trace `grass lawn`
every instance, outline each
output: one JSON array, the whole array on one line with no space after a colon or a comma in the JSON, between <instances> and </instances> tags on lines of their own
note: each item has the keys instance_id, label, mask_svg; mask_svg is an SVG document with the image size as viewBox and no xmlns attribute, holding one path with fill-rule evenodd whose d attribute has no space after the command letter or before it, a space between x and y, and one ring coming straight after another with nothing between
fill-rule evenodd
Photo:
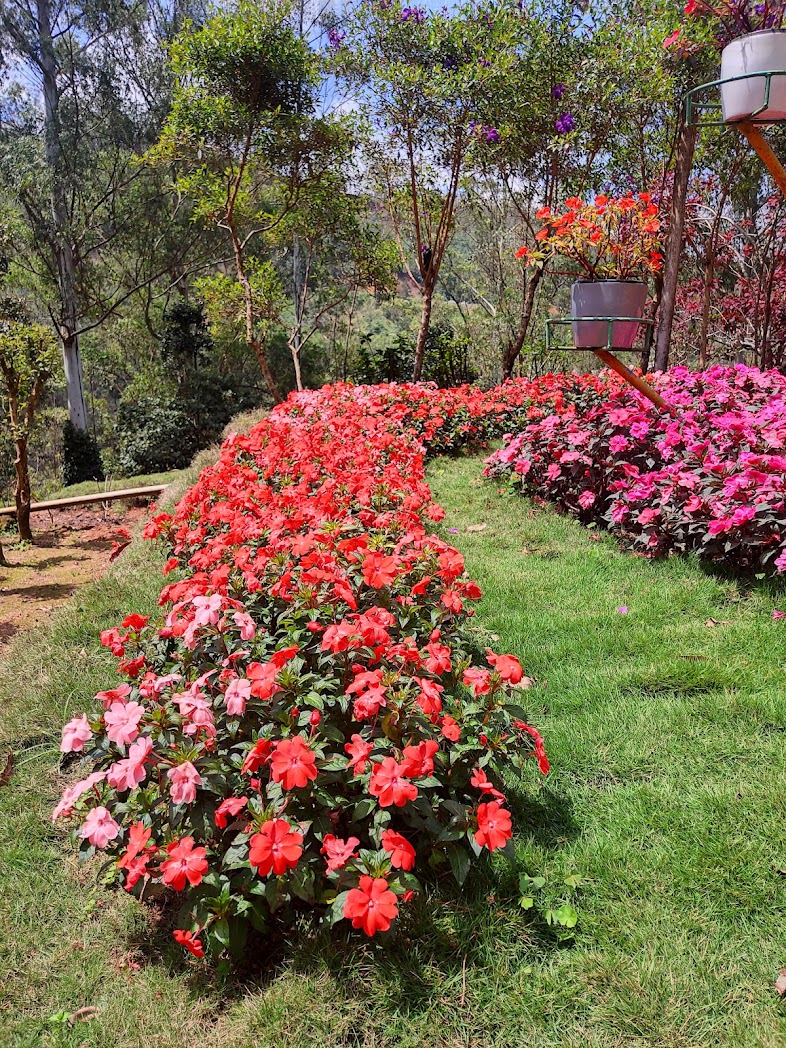
<instances>
[{"instance_id":1,"label":"grass lawn","mask_svg":"<svg viewBox=\"0 0 786 1048\"><path fill-rule=\"evenodd\" d=\"M570 872L584 878L576 902L580 918L574 942L562 943L518 906L517 878L499 861L474 874L461 894L448 887L417 903L409 923L384 952L378 944L305 932L280 945L259 974L221 984L182 957L154 916L120 893L96 885L95 868L79 869L62 833L46 818L61 786L52 741L65 717L111 679L112 658L96 646L95 633L128 611L151 612L160 586L155 554L132 546L104 579L82 590L46 633L18 642L0 672L0 740L40 744L20 755L12 785L0 789L0 1045L182 1046L188 1042L226 1048L309 1048L511 1048L515 1046L786 1046L786 1011L771 987L786 959L784 814L786 621L772 622L775 594L717 579L688 560L654 563L620 552L610 540L593 541L585 528L479 481L481 458L432 463L430 480L448 515L444 523L484 590L477 621L498 635L497 650L515 652L538 682L529 694L532 719L544 733L554 769L545 781L531 768L516 801L519 868L558 884ZM70 1024L63 1019L81 1008L97 1009Z\"/></svg>"},{"instance_id":2,"label":"grass lawn","mask_svg":"<svg viewBox=\"0 0 786 1048\"><path fill-rule=\"evenodd\" d=\"M129 477L119 477L111 476L103 481L85 481L43 493L35 492L36 501L44 501L60 499L75 496L103 493L109 491L163 484L167 484L178 475L178 470L165 472L137 475Z\"/></svg>"}]
</instances>

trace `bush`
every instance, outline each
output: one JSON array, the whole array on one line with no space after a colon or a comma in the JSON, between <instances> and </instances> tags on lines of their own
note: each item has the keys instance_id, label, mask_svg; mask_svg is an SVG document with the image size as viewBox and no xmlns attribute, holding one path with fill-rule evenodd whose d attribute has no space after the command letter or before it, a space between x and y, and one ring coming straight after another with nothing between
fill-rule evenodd
<instances>
[{"instance_id":1,"label":"bush","mask_svg":"<svg viewBox=\"0 0 786 1048\"><path fill-rule=\"evenodd\" d=\"M102 481L105 476L98 445L90 432L80 430L67 420L63 427L62 481L64 486L80 483L89 480Z\"/></svg>"},{"instance_id":2,"label":"bush","mask_svg":"<svg viewBox=\"0 0 786 1048\"><path fill-rule=\"evenodd\" d=\"M506 437L503 447L488 460L487 475L508 475L518 490L556 503L585 521L595 520L607 526L626 543L650 556L692 551L704 558L738 569L775 573L786 571L786 455L786 377L740 365L693 373L681 367L652 379L672 409L661 413L615 376L565 376L563 394L530 411L532 422L518 435Z\"/></svg>"},{"instance_id":3,"label":"bush","mask_svg":"<svg viewBox=\"0 0 786 1048\"><path fill-rule=\"evenodd\" d=\"M170 609L160 629L135 614L102 635L127 681L98 695L99 710L73 718L64 729L62 749L84 753L91 772L64 794L53 815L72 818L83 857L105 849L126 889L141 897L173 891L183 898L177 940L195 955L243 952L249 925L261 931L307 907L328 923L346 919L369 935L386 930L420 885L415 873L443 866L462 883L472 861L483 849L511 854L511 819L500 787L505 767L521 768L533 752L543 772L549 767L539 734L527 724L519 690L528 684L517 658L484 649L471 625L471 602L481 596L458 552L427 529L443 516L424 481L423 448L451 448L494 432L526 408L531 387L522 381L487 394L469 389L439 392L432 387L335 387L293 396L247 435L228 438L215 465L205 470L171 516L161 513L147 526L147 537L163 536L173 553L165 570L181 572L162 592L161 604Z\"/></svg>"}]
</instances>

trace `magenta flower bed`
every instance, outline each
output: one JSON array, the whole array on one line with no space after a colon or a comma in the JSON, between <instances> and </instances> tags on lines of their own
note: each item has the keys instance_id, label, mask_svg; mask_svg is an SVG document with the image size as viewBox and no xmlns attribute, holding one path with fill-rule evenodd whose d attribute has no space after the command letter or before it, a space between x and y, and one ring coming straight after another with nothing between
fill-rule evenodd
<instances>
[{"instance_id":1,"label":"magenta flower bed","mask_svg":"<svg viewBox=\"0 0 786 1048\"><path fill-rule=\"evenodd\" d=\"M563 397L546 403L519 434L505 437L503 447L487 461L487 476L506 476L523 493L558 504L582 520L600 522L635 549L652 556L690 552L731 568L776 574L786 570L786 377L739 365L692 373L683 367L654 377L653 383L668 401L671 412L660 412L614 376L564 376Z\"/></svg>"}]
</instances>

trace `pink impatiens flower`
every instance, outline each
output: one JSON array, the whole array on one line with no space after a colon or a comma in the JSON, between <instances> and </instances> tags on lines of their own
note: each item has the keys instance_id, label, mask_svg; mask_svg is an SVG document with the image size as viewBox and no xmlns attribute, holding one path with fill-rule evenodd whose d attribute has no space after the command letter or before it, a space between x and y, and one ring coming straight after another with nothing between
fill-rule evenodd
<instances>
[{"instance_id":1,"label":"pink impatiens flower","mask_svg":"<svg viewBox=\"0 0 786 1048\"><path fill-rule=\"evenodd\" d=\"M86 743L93 736L86 715L82 714L81 716L73 718L65 725L62 731L62 738L60 749L63 753L81 751Z\"/></svg>"},{"instance_id":2,"label":"pink impatiens flower","mask_svg":"<svg viewBox=\"0 0 786 1048\"><path fill-rule=\"evenodd\" d=\"M224 696L227 712L232 716L242 716L245 711L247 702L251 695L252 681L242 678L235 678L228 683Z\"/></svg>"},{"instance_id":3,"label":"pink impatiens flower","mask_svg":"<svg viewBox=\"0 0 786 1048\"><path fill-rule=\"evenodd\" d=\"M107 808L103 806L98 806L90 811L79 832L80 837L88 840L96 848L105 848L109 842L117 838L120 831L120 826L111 816Z\"/></svg>"},{"instance_id":4,"label":"pink impatiens flower","mask_svg":"<svg viewBox=\"0 0 786 1048\"><path fill-rule=\"evenodd\" d=\"M107 778L108 783L120 792L133 789L146 778L147 773L144 764L152 750L152 742L150 738L146 737L137 739L129 748L127 758L117 762L108 769Z\"/></svg>"},{"instance_id":5,"label":"pink impatiens flower","mask_svg":"<svg viewBox=\"0 0 786 1048\"><path fill-rule=\"evenodd\" d=\"M174 804L191 804L195 800L197 786L202 785L202 779L194 765L189 760L167 771L167 776L171 782L171 796Z\"/></svg>"},{"instance_id":6,"label":"pink impatiens flower","mask_svg":"<svg viewBox=\"0 0 786 1048\"><path fill-rule=\"evenodd\" d=\"M143 706L135 702L125 703L113 701L104 717L109 740L120 746L127 745L137 737L139 722L145 711Z\"/></svg>"}]
</instances>

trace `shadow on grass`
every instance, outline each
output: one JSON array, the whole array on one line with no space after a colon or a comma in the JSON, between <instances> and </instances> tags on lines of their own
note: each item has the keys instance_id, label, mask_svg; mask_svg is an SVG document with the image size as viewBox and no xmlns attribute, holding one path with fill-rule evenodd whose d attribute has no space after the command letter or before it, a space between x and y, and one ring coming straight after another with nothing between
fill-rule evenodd
<instances>
[{"instance_id":1,"label":"shadow on grass","mask_svg":"<svg viewBox=\"0 0 786 1048\"><path fill-rule=\"evenodd\" d=\"M485 854L460 888L448 873L430 877L421 895L401 907L399 918L390 933L370 939L344 921L330 928L316 926L311 913L301 913L292 927L274 926L267 935L251 931L243 962L225 976L215 968L196 964L171 940L178 909L176 902L147 904L151 919L146 938L129 944L148 964L165 967L171 975L185 976L191 997L213 997L215 1015L221 1014L248 995L273 984L284 974L310 976L329 975L340 998L359 1001L368 996L370 979L403 1014L413 1016L432 1009L435 995L447 992L444 987L459 986L474 969L488 969L501 948L525 952L529 961L568 948L535 913L522 911L519 904L518 874L538 872ZM566 798L546 790L542 800L510 795L509 803L523 838L545 849L557 848L579 833Z\"/></svg>"}]
</instances>

